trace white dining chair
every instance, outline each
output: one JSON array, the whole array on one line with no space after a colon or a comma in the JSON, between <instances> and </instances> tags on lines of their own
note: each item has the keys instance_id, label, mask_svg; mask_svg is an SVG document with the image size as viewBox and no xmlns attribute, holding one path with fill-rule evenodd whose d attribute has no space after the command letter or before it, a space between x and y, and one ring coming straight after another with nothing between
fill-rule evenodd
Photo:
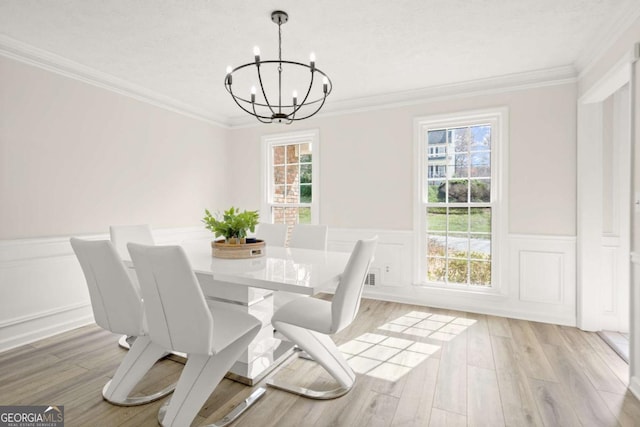
<instances>
[{"instance_id":1,"label":"white dining chair","mask_svg":"<svg viewBox=\"0 0 640 427\"><path fill-rule=\"evenodd\" d=\"M292 229L289 243L289 247L296 248L320 250L327 250L327 245L328 227L325 225L295 224Z\"/></svg>"},{"instance_id":2,"label":"white dining chair","mask_svg":"<svg viewBox=\"0 0 640 427\"><path fill-rule=\"evenodd\" d=\"M282 224L260 223L256 230L256 238L265 241L267 245L274 246L284 247L286 242L288 230L288 226L286 224Z\"/></svg>"},{"instance_id":3,"label":"white dining chair","mask_svg":"<svg viewBox=\"0 0 640 427\"><path fill-rule=\"evenodd\" d=\"M149 245L155 245L155 243L151 227L147 224L142 224L138 225L124 225L110 226L110 238L118 253L122 259L129 259L129 254L127 248L127 244L131 242Z\"/></svg>"},{"instance_id":4,"label":"white dining chair","mask_svg":"<svg viewBox=\"0 0 640 427\"><path fill-rule=\"evenodd\" d=\"M291 301L276 312L271 322L278 331L306 352L330 374L340 384L336 389L325 391L317 391L297 386L272 378L267 381L268 385L290 392L314 399L332 399L344 395L352 388L356 378L355 374L336 345L329 336L339 332L352 323L358 313L364 282L374 257L378 236L368 240L361 240L357 242L341 277L331 302L314 298L301 298Z\"/></svg>"},{"instance_id":5,"label":"white dining chair","mask_svg":"<svg viewBox=\"0 0 640 427\"><path fill-rule=\"evenodd\" d=\"M323 250L327 249L328 226L324 225L297 224L293 226L288 247L293 248ZM283 291L279 291L274 294L274 312L289 302L298 298L305 297L302 295Z\"/></svg>"},{"instance_id":6,"label":"white dining chair","mask_svg":"<svg viewBox=\"0 0 640 427\"><path fill-rule=\"evenodd\" d=\"M261 329L261 322L253 316L234 309L210 308L207 304L199 284L183 249L179 246L152 246L129 243L128 248L139 278L151 341L169 351L187 353L187 361L172 397L160 410L158 420L161 425L178 427L189 426L224 375L248 346ZM264 394L265 388L258 388L216 426L228 425Z\"/></svg>"},{"instance_id":7,"label":"white dining chair","mask_svg":"<svg viewBox=\"0 0 640 427\"><path fill-rule=\"evenodd\" d=\"M175 384L149 396L128 397L132 390L157 361L168 354L163 347L152 342L147 334L145 323L142 298L140 292L132 283L121 260L110 241L90 241L71 237L70 242L79 262L86 279L96 324L113 333L124 334L137 337L117 369L113 377L104 387L102 393L104 399L113 404L124 406L133 406L152 402L165 396L174 390Z\"/></svg>"},{"instance_id":8,"label":"white dining chair","mask_svg":"<svg viewBox=\"0 0 640 427\"><path fill-rule=\"evenodd\" d=\"M140 224L136 225L115 225L110 226L110 239L121 259L126 260L130 260L127 248L129 242L151 245L155 245L151 226L147 224ZM119 345L125 349L129 349L136 338L135 336L122 336L119 341ZM126 269L134 286L139 289L138 281L136 271L132 269Z\"/></svg>"}]
</instances>

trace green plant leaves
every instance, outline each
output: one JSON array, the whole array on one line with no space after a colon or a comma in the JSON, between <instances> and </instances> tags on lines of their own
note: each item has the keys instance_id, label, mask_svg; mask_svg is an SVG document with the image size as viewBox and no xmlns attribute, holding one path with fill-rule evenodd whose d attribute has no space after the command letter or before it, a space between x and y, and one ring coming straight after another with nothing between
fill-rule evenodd
<instances>
[{"instance_id":1,"label":"green plant leaves","mask_svg":"<svg viewBox=\"0 0 640 427\"><path fill-rule=\"evenodd\" d=\"M215 216L211 214L209 210L205 209L205 215L202 221L207 229L214 233L215 237L223 236L227 239L235 237L240 238L246 237L248 230L255 233L255 228L259 220L259 215L258 211L246 211L241 212L240 209L232 206L221 214L218 212Z\"/></svg>"}]
</instances>

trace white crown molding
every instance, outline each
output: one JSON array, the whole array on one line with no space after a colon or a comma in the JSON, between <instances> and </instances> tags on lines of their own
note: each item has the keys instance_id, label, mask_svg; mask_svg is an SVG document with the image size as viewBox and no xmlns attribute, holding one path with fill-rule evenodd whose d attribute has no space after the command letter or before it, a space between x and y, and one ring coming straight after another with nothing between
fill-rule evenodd
<instances>
[{"instance_id":1,"label":"white crown molding","mask_svg":"<svg viewBox=\"0 0 640 427\"><path fill-rule=\"evenodd\" d=\"M578 73L578 79L580 79L594 67L602 57L624 32L630 28L636 20L640 18L640 7L636 4L632 4L628 10L621 11L619 16L612 21L611 24L602 31L584 47L575 62L574 65Z\"/></svg>"},{"instance_id":2,"label":"white crown molding","mask_svg":"<svg viewBox=\"0 0 640 427\"><path fill-rule=\"evenodd\" d=\"M577 74L573 65L554 68L525 72L458 83L437 86L420 89L331 102L326 104L321 111L315 117L325 117L407 106L443 101L452 99L494 94L550 86L573 83L577 82ZM255 119L249 116L237 116L229 119L230 128L245 128L261 125Z\"/></svg>"},{"instance_id":3,"label":"white crown molding","mask_svg":"<svg viewBox=\"0 0 640 427\"><path fill-rule=\"evenodd\" d=\"M136 84L81 64L66 58L4 35L0 34L0 55L101 88L153 105L157 107L218 126L227 128L228 126L224 117L215 116L208 112Z\"/></svg>"},{"instance_id":4,"label":"white crown molding","mask_svg":"<svg viewBox=\"0 0 640 427\"><path fill-rule=\"evenodd\" d=\"M336 101L326 105L316 117L325 117L436 102L448 99L487 95L554 85L573 83L576 81L576 72L572 65L555 68L526 72L400 92ZM239 128L259 126L258 122L250 116L237 116L229 118L213 115L200 109L122 79L89 67L55 54L0 34L0 55L126 96L174 112L224 128Z\"/></svg>"}]
</instances>

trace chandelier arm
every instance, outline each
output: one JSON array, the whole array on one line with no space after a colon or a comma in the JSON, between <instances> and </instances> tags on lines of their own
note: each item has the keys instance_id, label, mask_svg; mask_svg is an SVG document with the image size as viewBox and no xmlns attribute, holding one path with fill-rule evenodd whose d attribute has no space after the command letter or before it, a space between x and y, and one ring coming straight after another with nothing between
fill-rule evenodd
<instances>
[{"instance_id":1,"label":"chandelier arm","mask_svg":"<svg viewBox=\"0 0 640 427\"><path fill-rule=\"evenodd\" d=\"M253 110L253 114L259 122L266 124L268 124L272 123L272 120L269 120L269 118L262 116L261 116L256 112L254 103L253 105L252 103ZM265 120L262 119L264 118Z\"/></svg>"},{"instance_id":2,"label":"chandelier arm","mask_svg":"<svg viewBox=\"0 0 640 427\"><path fill-rule=\"evenodd\" d=\"M311 117L318 113L321 109L325 102L326 98L326 95L322 100L322 101L321 105L317 108L315 112L304 117L297 118L291 119L296 121L300 120L303 120Z\"/></svg>"},{"instance_id":3,"label":"chandelier arm","mask_svg":"<svg viewBox=\"0 0 640 427\"><path fill-rule=\"evenodd\" d=\"M298 109L294 109L291 113L287 115L287 119L290 120L285 124L288 125L292 124L295 119L296 112L297 112L299 108L298 106Z\"/></svg>"},{"instance_id":4,"label":"chandelier arm","mask_svg":"<svg viewBox=\"0 0 640 427\"><path fill-rule=\"evenodd\" d=\"M266 105L262 105L268 107L272 114L275 114L275 112L271 105L265 92L261 76L260 66L258 64L257 69L257 71L260 87L266 103Z\"/></svg>"},{"instance_id":5,"label":"chandelier arm","mask_svg":"<svg viewBox=\"0 0 640 427\"><path fill-rule=\"evenodd\" d=\"M260 120L260 118L266 119L270 119L270 117L260 115L255 112L255 106L253 107L254 111L253 112L242 106L238 101L238 99L239 99L248 104L254 104L249 101L234 95L233 92L230 87L225 84L229 93L231 94L232 98L237 105L243 110L247 113L256 117ZM262 122L265 123L271 123L269 122Z\"/></svg>"},{"instance_id":6,"label":"chandelier arm","mask_svg":"<svg viewBox=\"0 0 640 427\"><path fill-rule=\"evenodd\" d=\"M310 105L312 103L305 104L306 101L311 91L313 84L314 77L313 76L313 71L310 83L305 96L301 103L300 103L296 105L292 105L293 110L289 115L288 113L287 117L291 116L295 117L295 115L302 107L306 105ZM292 121L295 119L291 119Z\"/></svg>"},{"instance_id":7,"label":"chandelier arm","mask_svg":"<svg viewBox=\"0 0 640 427\"><path fill-rule=\"evenodd\" d=\"M308 64L300 63L301 62L283 60L282 64L301 66L309 69L311 68ZM327 96L332 92L332 85L331 81L327 75L323 71L318 68L314 69L323 76L327 78L329 82L328 87ZM239 66L232 70L231 75L242 69L247 67L256 66L256 62L251 62ZM277 64L280 62L277 60L262 60L258 63L261 65L266 64ZM305 105L308 105L316 103L322 102L323 98L319 98L312 101L306 102L305 100ZM242 97L237 95L233 95L238 99L250 105L251 101ZM257 102L256 101L256 105L263 107L269 107L270 105ZM228 84L226 78L225 80L225 86L229 85ZM292 105L288 105L285 107L292 107Z\"/></svg>"},{"instance_id":8,"label":"chandelier arm","mask_svg":"<svg viewBox=\"0 0 640 427\"><path fill-rule=\"evenodd\" d=\"M313 86L314 78L315 73L312 70L311 74L311 78L310 83L305 96L304 98L297 108L294 108L294 109L293 113L295 117L295 114L301 107L305 105L309 105L310 104L305 104L310 94L311 90Z\"/></svg>"}]
</instances>

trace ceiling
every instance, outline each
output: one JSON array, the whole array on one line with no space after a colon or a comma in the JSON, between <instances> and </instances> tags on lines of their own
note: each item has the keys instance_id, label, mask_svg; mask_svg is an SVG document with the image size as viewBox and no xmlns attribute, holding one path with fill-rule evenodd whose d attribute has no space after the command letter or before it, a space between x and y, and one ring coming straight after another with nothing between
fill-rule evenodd
<instances>
[{"instance_id":1,"label":"ceiling","mask_svg":"<svg viewBox=\"0 0 640 427\"><path fill-rule=\"evenodd\" d=\"M307 62L311 50L317 55L317 66L331 77L334 89L324 109L353 100L375 100L390 94L407 93L457 83L570 66L578 70L597 52L592 52L629 16L639 16L639 0L342 0L236 0L232 1L210 0L0 0L0 42L16 44L76 64L123 82L170 100L219 123L228 124L244 115L223 88L226 65L236 66L253 60L252 47L259 44L263 60L277 57L277 26L270 21L270 12L279 9L289 13L289 22L283 26L283 59Z\"/></svg>"}]
</instances>

